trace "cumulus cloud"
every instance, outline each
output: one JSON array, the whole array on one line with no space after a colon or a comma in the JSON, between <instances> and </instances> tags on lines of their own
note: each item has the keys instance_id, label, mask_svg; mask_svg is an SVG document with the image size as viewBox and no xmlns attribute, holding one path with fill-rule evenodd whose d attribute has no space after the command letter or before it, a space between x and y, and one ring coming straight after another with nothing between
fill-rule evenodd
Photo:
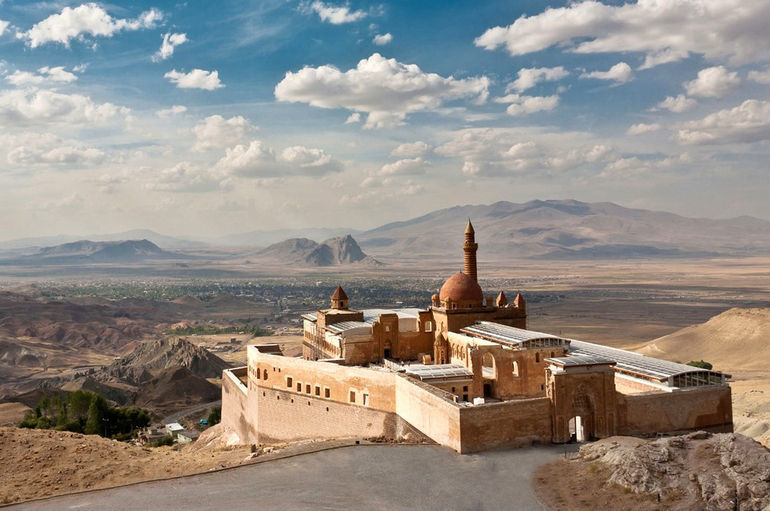
<instances>
[{"instance_id":1,"label":"cumulus cloud","mask_svg":"<svg viewBox=\"0 0 770 511\"><path fill-rule=\"evenodd\" d=\"M0 121L18 125L24 124L47 123L68 123L72 124L93 123L103 123L118 116L126 116L131 112L127 108L117 106L111 103L95 103L90 97L77 94L64 94L48 90L18 89L0 91Z\"/></svg>"},{"instance_id":2,"label":"cumulus cloud","mask_svg":"<svg viewBox=\"0 0 770 511\"><path fill-rule=\"evenodd\" d=\"M477 46L490 50L503 47L513 56L537 52L557 45L575 53L598 53L639 52L645 54L644 68L683 59L692 53L704 55L709 60L726 59L737 65L764 59L770 50L770 33L766 28L766 20L770 18L770 3L764 1L728 0L641 0L616 6L589 0L557 8L549 8L537 15L522 16L510 25L490 28L474 41Z\"/></svg>"},{"instance_id":3,"label":"cumulus cloud","mask_svg":"<svg viewBox=\"0 0 770 511\"><path fill-rule=\"evenodd\" d=\"M681 142L687 144L712 144L747 143L765 140L770 140L770 101L765 101L750 99L733 108L721 110L708 115L701 119L684 123L683 127L678 132L678 137Z\"/></svg>"},{"instance_id":4,"label":"cumulus cloud","mask_svg":"<svg viewBox=\"0 0 770 511\"><path fill-rule=\"evenodd\" d=\"M468 176L506 176L536 172L559 173L573 170L586 166L596 166L611 159L613 151L611 147L597 142L594 138L585 133L574 132L552 133L526 128L471 128L455 131L449 141L437 147L434 152L443 156L456 158L462 161L462 173Z\"/></svg>"},{"instance_id":5,"label":"cumulus cloud","mask_svg":"<svg viewBox=\"0 0 770 511\"><path fill-rule=\"evenodd\" d=\"M417 141L412 143L403 143L396 147L390 154L394 156L403 157L414 157L421 156L430 151L431 147L426 143L421 141Z\"/></svg>"},{"instance_id":6,"label":"cumulus cloud","mask_svg":"<svg viewBox=\"0 0 770 511\"><path fill-rule=\"evenodd\" d=\"M384 33L386 34L380 34L376 35L373 39L373 43L376 45L381 46L388 44L392 42L393 38L392 34L388 33Z\"/></svg>"},{"instance_id":7,"label":"cumulus cloud","mask_svg":"<svg viewBox=\"0 0 770 511\"><path fill-rule=\"evenodd\" d=\"M210 170L188 161L183 161L171 167L160 170L157 174L153 175L145 185L145 189L156 191L198 193L203 193L213 191L225 187L227 182L223 177Z\"/></svg>"},{"instance_id":8,"label":"cumulus cloud","mask_svg":"<svg viewBox=\"0 0 770 511\"><path fill-rule=\"evenodd\" d=\"M762 84L770 84L770 68L767 68L761 71L756 70L749 71L748 75L748 79Z\"/></svg>"},{"instance_id":9,"label":"cumulus cloud","mask_svg":"<svg viewBox=\"0 0 770 511\"><path fill-rule=\"evenodd\" d=\"M358 62L357 67L344 72L332 66L306 67L296 72L287 72L282 81L276 85L274 94L279 101L308 103L312 106L323 108L342 108L368 114L364 128L378 128L403 124L408 113L434 109L446 101L474 96L478 101L485 101L488 94L489 80L485 77L458 79L423 72L417 65L400 63L394 59L387 59L376 53Z\"/></svg>"},{"instance_id":10,"label":"cumulus cloud","mask_svg":"<svg viewBox=\"0 0 770 511\"><path fill-rule=\"evenodd\" d=\"M361 117L360 113L356 112L354 112L349 115L345 122L345 124L353 124L360 123L361 121Z\"/></svg>"},{"instance_id":11,"label":"cumulus cloud","mask_svg":"<svg viewBox=\"0 0 770 511\"><path fill-rule=\"evenodd\" d=\"M239 144L225 150L225 154L217 163L215 168L224 175L236 177L261 178L288 176L318 176L341 170L343 164L321 149L298 146L285 147L277 156L275 150L260 140L253 140L247 144Z\"/></svg>"},{"instance_id":12,"label":"cumulus cloud","mask_svg":"<svg viewBox=\"0 0 770 511\"><path fill-rule=\"evenodd\" d=\"M2 36L3 35L10 24L8 21L5 21L0 19L0 36Z\"/></svg>"},{"instance_id":13,"label":"cumulus cloud","mask_svg":"<svg viewBox=\"0 0 770 511\"><path fill-rule=\"evenodd\" d=\"M57 85L74 82L78 79L76 75L65 70L64 66L50 67L45 66L38 69L37 73L17 70L13 73L5 77L6 81L18 87L36 86Z\"/></svg>"},{"instance_id":14,"label":"cumulus cloud","mask_svg":"<svg viewBox=\"0 0 770 511\"><path fill-rule=\"evenodd\" d=\"M188 73L185 73L174 70L168 72L163 76L176 84L178 88L192 88L212 91L226 86L220 82L218 75L218 71L208 71L196 68Z\"/></svg>"},{"instance_id":15,"label":"cumulus cloud","mask_svg":"<svg viewBox=\"0 0 770 511\"><path fill-rule=\"evenodd\" d=\"M176 47L188 41L187 37L185 33L167 33L163 35L163 40L161 46L157 52L153 55L152 60L156 62L167 59L173 55Z\"/></svg>"},{"instance_id":16,"label":"cumulus cloud","mask_svg":"<svg viewBox=\"0 0 770 511\"><path fill-rule=\"evenodd\" d=\"M319 175L329 172L341 170L341 163L333 158L332 156L321 149L302 146L292 146L284 149L280 154L278 160L287 165L290 169L298 170L303 174L315 174Z\"/></svg>"},{"instance_id":17,"label":"cumulus cloud","mask_svg":"<svg viewBox=\"0 0 770 511\"><path fill-rule=\"evenodd\" d=\"M310 10L316 13L322 21L337 25L338 24L343 24L357 21L366 17L367 13L361 10L351 11L349 6L335 6L319 1L314 1L310 6Z\"/></svg>"},{"instance_id":18,"label":"cumulus cloud","mask_svg":"<svg viewBox=\"0 0 770 511\"><path fill-rule=\"evenodd\" d=\"M196 138L196 142L192 149L200 152L215 148L227 147L244 142L251 138L258 128L250 123L243 116L234 116L228 119L218 115L212 115L198 122L193 128L193 132Z\"/></svg>"},{"instance_id":19,"label":"cumulus cloud","mask_svg":"<svg viewBox=\"0 0 770 511\"><path fill-rule=\"evenodd\" d=\"M662 109L666 109L672 112L680 113L693 109L697 103L695 99L689 98L682 94L680 94L675 97L670 96L666 97L663 101L657 104L655 108Z\"/></svg>"},{"instance_id":20,"label":"cumulus cloud","mask_svg":"<svg viewBox=\"0 0 770 511\"><path fill-rule=\"evenodd\" d=\"M580 74L580 79L595 79L613 81L617 84L623 84L633 79L633 72L630 66L626 62L621 62L611 67L608 71L594 71Z\"/></svg>"},{"instance_id":21,"label":"cumulus cloud","mask_svg":"<svg viewBox=\"0 0 770 511\"><path fill-rule=\"evenodd\" d=\"M0 143L7 148L6 155L6 162L15 166L62 165L95 165L105 160L105 152L89 146L77 140L64 140L52 134L46 133L34 133L28 132L17 135L5 137Z\"/></svg>"},{"instance_id":22,"label":"cumulus cloud","mask_svg":"<svg viewBox=\"0 0 770 511\"><path fill-rule=\"evenodd\" d=\"M174 116L179 115L187 111L187 107L183 105L174 105L169 108L156 111L156 115L161 118Z\"/></svg>"},{"instance_id":23,"label":"cumulus cloud","mask_svg":"<svg viewBox=\"0 0 770 511\"><path fill-rule=\"evenodd\" d=\"M50 42L59 43L69 48L71 40L75 39L83 41L86 35L106 37L111 37L120 31L133 31L152 28L163 19L163 14L158 10L154 8L144 12L134 19L123 19L113 18L99 5L95 3L87 3L74 8L64 7L60 13L52 15L34 25L29 31L18 34L20 38L26 39L29 46L34 48Z\"/></svg>"},{"instance_id":24,"label":"cumulus cloud","mask_svg":"<svg viewBox=\"0 0 770 511\"><path fill-rule=\"evenodd\" d=\"M629 135L637 135L644 134L657 131L663 127L660 124L656 123L647 124L643 123L639 123L633 125L628 128L627 133Z\"/></svg>"},{"instance_id":25,"label":"cumulus cloud","mask_svg":"<svg viewBox=\"0 0 770 511\"><path fill-rule=\"evenodd\" d=\"M506 110L508 114L513 116L526 115L541 111L550 111L556 108L559 102L559 95L543 96L525 96L517 94L509 94L505 96L497 98L494 101L498 103L510 103Z\"/></svg>"},{"instance_id":26,"label":"cumulus cloud","mask_svg":"<svg viewBox=\"0 0 770 511\"><path fill-rule=\"evenodd\" d=\"M407 175L417 175L424 174L426 170L431 164L427 161L420 157L414 158L402 159L395 162L383 165L378 174L382 176Z\"/></svg>"},{"instance_id":27,"label":"cumulus cloud","mask_svg":"<svg viewBox=\"0 0 770 511\"><path fill-rule=\"evenodd\" d=\"M518 71L518 77L515 81L510 83L506 88L506 92L515 91L519 93L526 91L541 82L548 81L556 81L568 76L570 73L561 66L550 68L543 67L541 68L523 68Z\"/></svg>"},{"instance_id":28,"label":"cumulus cloud","mask_svg":"<svg viewBox=\"0 0 770 511\"><path fill-rule=\"evenodd\" d=\"M699 71L696 79L683 84L689 96L719 98L723 97L739 86L741 81L736 72L729 72L723 65L707 68Z\"/></svg>"}]
</instances>

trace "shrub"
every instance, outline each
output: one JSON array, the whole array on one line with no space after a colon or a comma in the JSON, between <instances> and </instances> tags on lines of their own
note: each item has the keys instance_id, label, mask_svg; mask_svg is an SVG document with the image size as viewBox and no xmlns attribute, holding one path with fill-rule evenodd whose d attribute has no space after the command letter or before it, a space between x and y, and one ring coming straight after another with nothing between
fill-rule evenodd
<instances>
[{"instance_id":1,"label":"shrub","mask_svg":"<svg viewBox=\"0 0 770 511\"><path fill-rule=\"evenodd\" d=\"M713 366L712 364L703 360L698 360L700 361L693 361L687 362L686 366L687 365L703 369L710 370L714 367Z\"/></svg>"}]
</instances>

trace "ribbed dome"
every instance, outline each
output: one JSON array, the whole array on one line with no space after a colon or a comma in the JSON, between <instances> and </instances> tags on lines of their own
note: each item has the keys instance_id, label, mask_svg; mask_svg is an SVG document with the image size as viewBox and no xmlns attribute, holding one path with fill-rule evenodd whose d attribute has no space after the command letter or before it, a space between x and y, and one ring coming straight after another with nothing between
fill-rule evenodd
<instances>
[{"instance_id":1,"label":"ribbed dome","mask_svg":"<svg viewBox=\"0 0 770 511\"><path fill-rule=\"evenodd\" d=\"M477 282L471 277L464 273L460 272L455 274L448 279L441 288L439 295L442 302L449 298L456 303L465 305L466 304L481 306L483 301L483 293L481 288Z\"/></svg>"}]
</instances>

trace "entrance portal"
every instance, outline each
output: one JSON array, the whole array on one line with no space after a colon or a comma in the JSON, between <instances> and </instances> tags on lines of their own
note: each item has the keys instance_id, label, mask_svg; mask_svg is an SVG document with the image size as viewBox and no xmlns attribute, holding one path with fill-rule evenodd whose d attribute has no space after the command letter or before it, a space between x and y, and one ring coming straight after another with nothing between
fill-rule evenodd
<instances>
[{"instance_id":1,"label":"entrance portal","mask_svg":"<svg viewBox=\"0 0 770 511\"><path fill-rule=\"evenodd\" d=\"M570 436L570 441L583 442L586 440L585 427L585 422L581 416L575 416L569 420L568 428Z\"/></svg>"}]
</instances>

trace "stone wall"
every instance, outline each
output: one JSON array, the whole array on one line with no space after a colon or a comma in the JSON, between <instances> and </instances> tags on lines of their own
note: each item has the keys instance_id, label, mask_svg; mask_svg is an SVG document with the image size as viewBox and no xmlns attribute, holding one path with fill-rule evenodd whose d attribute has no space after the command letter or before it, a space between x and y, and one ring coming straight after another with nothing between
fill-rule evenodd
<instances>
[{"instance_id":1,"label":"stone wall","mask_svg":"<svg viewBox=\"0 0 770 511\"><path fill-rule=\"evenodd\" d=\"M313 439L348 438L367 438L382 437L394 440L408 439L415 440L423 438L421 434L395 414L360 406L341 403L274 389L260 388L255 392L259 392L259 438L262 443Z\"/></svg>"},{"instance_id":2,"label":"stone wall","mask_svg":"<svg viewBox=\"0 0 770 511\"><path fill-rule=\"evenodd\" d=\"M452 401L453 395L409 377L399 375L395 380L396 402L396 413L402 418L435 442L449 447L459 452L461 448L460 439L460 426L459 413L460 407Z\"/></svg>"},{"instance_id":3,"label":"stone wall","mask_svg":"<svg viewBox=\"0 0 770 511\"><path fill-rule=\"evenodd\" d=\"M461 453L467 453L502 447L520 447L540 443L551 443L551 433L550 401L546 398L531 398L520 400L486 404L482 406L464 407L460 408Z\"/></svg>"},{"instance_id":4,"label":"stone wall","mask_svg":"<svg viewBox=\"0 0 770 511\"><path fill-rule=\"evenodd\" d=\"M256 413L252 413L249 403L249 391L238 378L246 376L247 368L243 367L223 371L222 386L222 409L221 420L223 427L232 431L238 435L241 444L258 443L258 435L257 430L258 426Z\"/></svg>"},{"instance_id":5,"label":"stone wall","mask_svg":"<svg viewBox=\"0 0 770 511\"><path fill-rule=\"evenodd\" d=\"M701 429L707 429L713 431L732 431L732 413L731 390L728 385L715 387L701 387L667 393L649 393L628 395L618 394L618 434L627 435L651 435L657 433Z\"/></svg>"}]
</instances>

